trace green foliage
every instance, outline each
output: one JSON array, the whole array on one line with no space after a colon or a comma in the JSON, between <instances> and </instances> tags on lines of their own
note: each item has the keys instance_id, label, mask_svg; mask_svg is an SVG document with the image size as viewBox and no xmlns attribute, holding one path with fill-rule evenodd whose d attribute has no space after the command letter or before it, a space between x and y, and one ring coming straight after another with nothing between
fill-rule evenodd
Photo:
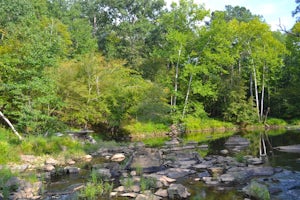
<instances>
[{"instance_id":1,"label":"green foliage","mask_svg":"<svg viewBox=\"0 0 300 200\"><path fill-rule=\"evenodd\" d=\"M202 119L189 116L185 119L183 121L185 127L187 132L192 131L197 131L209 129L228 128L234 128L234 126L232 123L228 122L220 121L212 119L207 118Z\"/></svg>"},{"instance_id":2,"label":"green foliage","mask_svg":"<svg viewBox=\"0 0 300 200\"><path fill-rule=\"evenodd\" d=\"M80 190L79 198L82 199L88 199L95 200L99 198L101 196L106 195L108 196L112 190L113 188L113 183L111 183L105 182L98 177L96 172L94 171L92 171L90 180L82 190Z\"/></svg>"},{"instance_id":3,"label":"green foliage","mask_svg":"<svg viewBox=\"0 0 300 200\"><path fill-rule=\"evenodd\" d=\"M271 198L270 199L270 194L268 189L267 186L261 184L256 182L257 181L251 181L250 185L247 186L246 193L251 196L257 199L264 200L270 200Z\"/></svg>"},{"instance_id":4,"label":"green foliage","mask_svg":"<svg viewBox=\"0 0 300 200\"><path fill-rule=\"evenodd\" d=\"M268 118L266 123L269 125L274 125L283 126L287 125L287 122L285 120L276 118Z\"/></svg>"},{"instance_id":5,"label":"green foliage","mask_svg":"<svg viewBox=\"0 0 300 200\"><path fill-rule=\"evenodd\" d=\"M79 153L83 153L83 146L80 142L73 140L69 137L58 137L54 136L52 137L34 136L30 136L26 138L25 139L20 146L20 150L25 154L43 155L48 154L52 154L56 155L62 152L62 150L66 148L70 154Z\"/></svg>"},{"instance_id":6,"label":"green foliage","mask_svg":"<svg viewBox=\"0 0 300 200\"><path fill-rule=\"evenodd\" d=\"M298 119L295 119L291 120L290 124L295 125L300 125L300 119L296 118Z\"/></svg>"},{"instance_id":7,"label":"green foliage","mask_svg":"<svg viewBox=\"0 0 300 200\"><path fill-rule=\"evenodd\" d=\"M127 130L132 134L136 134L138 135L140 133L150 133L154 134L157 133L166 132L170 129L169 128L167 125L160 123L146 122L148 123L138 122L134 122L136 123L131 123L123 127Z\"/></svg>"},{"instance_id":8,"label":"green foliage","mask_svg":"<svg viewBox=\"0 0 300 200\"><path fill-rule=\"evenodd\" d=\"M243 152L239 152L235 154L234 157L237 162L244 163L246 160L244 156L246 154Z\"/></svg>"},{"instance_id":9,"label":"green foliage","mask_svg":"<svg viewBox=\"0 0 300 200\"><path fill-rule=\"evenodd\" d=\"M8 168L3 168L1 169L0 170L0 193L2 193L4 198L4 199L8 199L10 194L10 192L14 191L17 188L8 188L6 185L7 181L11 178L15 176L15 174L11 172Z\"/></svg>"},{"instance_id":10,"label":"green foliage","mask_svg":"<svg viewBox=\"0 0 300 200\"><path fill-rule=\"evenodd\" d=\"M152 190L156 188L157 186L157 179L153 177L141 177L140 184L141 191L151 190L152 188Z\"/></svg>"},{"instance_id":11,"label":"green foliage","mask_svg":"<svg viewBox=\"0 0 300 200\"><path fill-rule=\"evenodd\" d=\"M285 35L278 32L273 32L260 16L253 15L247 8L226 6L226 11L215 11L209 23L202 25L203 19L210 14L201 4L197 4L192 0L183 0L172 4L169 10L164 10L164 0L137 0L132 3L125 1L105 1L29 0L25 1L11 0L1 0L0 5L0 108L19 131L29 135L36 135L61 131L67 125L78 128L103 127L101 131L110 133L118 138L123 127L134 133L163 131L168 124L184 121L189 129L206 129L228 127L233 125L205 119L209 117L221 119L235 123L245 123L262 122L267 110L271 110L270 117L291 119L300 116L299 94L300 90L299 49L299 21L295 24L290 34ZM38 148L35 143L24 143L22 148L30 153L34 148L41 154L60 148L53 140L53 148L48 146L41 139L37 139ZM97 54L97 44L103 55ZM3 142L2 148L8 150ZM192 118L199 118L203 120L196 120Z\"/></svg>"},{"instance_id":12,"label":"green foliage","mask_svg":"<svg viewBox=\"0 0 300 200\"><path fill-rule=\"evenodd\" d=\"M133 178L129 177L127 178L122 178L124 179L120 180L121 184L125 187L126 190L128 190L133 187L135 183L134 182Z\"/></svg>"}]
</instances>

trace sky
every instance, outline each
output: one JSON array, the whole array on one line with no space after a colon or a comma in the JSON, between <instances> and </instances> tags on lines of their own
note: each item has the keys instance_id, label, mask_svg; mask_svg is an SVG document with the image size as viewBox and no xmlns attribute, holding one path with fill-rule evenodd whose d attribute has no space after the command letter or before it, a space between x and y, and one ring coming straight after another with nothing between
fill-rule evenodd
<instances>
[{"instance_id":1,"label":"sky","mask_svg":"<svg viewBox=\"0 0 300 200\"><path fill-rule=\"evenodd\" d=\"M295 18L292 17L292 11L295 10L296 6L295 0L194 0L195 3L205 4L205 8L211 11L220 10L225 10L225 5L240 6L245 7L250 10L252 14L262 15L266 21L271 27L272 30L274 31L279 29L279 18L282 26L287 29L291 29L295 22ZM169 6L173 1L178 2L178 0L165 0Z\"/></svg>"}]
</instances>

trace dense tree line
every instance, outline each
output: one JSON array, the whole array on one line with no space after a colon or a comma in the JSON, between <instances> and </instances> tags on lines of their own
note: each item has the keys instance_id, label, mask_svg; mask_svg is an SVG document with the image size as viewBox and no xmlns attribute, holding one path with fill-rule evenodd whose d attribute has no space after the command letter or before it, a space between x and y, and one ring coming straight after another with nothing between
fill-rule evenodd
<instances>
[{"instance_id":1,"label":"dense tree line","mask_svg":"<svg viewBox=\"0 0 300 200\"><path fill-rule=\"evenodd\" d=\"M288 119L300 117L300 71L298 66L300 62L299 38L300 28L299 22L286 34L271 31L270 26L265 23L263 17L254 15L247 8L227 6L225 11L217 11L211 14L201 5L197 5L191 0L181 0L178 4L174 3L167 9L163 0L137 0L125 1L97 0L1 0L0 6L0 110L24 133L36 133L56 131L68 126L81 128L92 127L104 128L112 133L117 132L120 127L137 121L170 124L184 121L194 118L215 118L236 123L263 122L267 115ZM298 6L294 14L299 12Z\"/></svg>"}]
</instances>

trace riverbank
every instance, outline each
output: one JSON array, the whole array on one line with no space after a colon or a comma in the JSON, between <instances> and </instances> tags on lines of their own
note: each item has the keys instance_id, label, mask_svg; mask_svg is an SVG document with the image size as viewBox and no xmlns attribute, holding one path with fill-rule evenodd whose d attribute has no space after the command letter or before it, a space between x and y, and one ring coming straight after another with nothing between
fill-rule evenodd
<instances>
[{"instance_id":1,"label":"riverbank","mask_svg":"<svg viewBox=\"0 0 300 200\"><path fill-rule=\"evenodd\" d=\"M50 199L54 198L61 199L68 197L83 199L103 199L107 198L116 199L120 197L128 199L172 199L176 198L189 199L201 195L201 198L208 198L210 194L204 188L208 188L223 199L242 199L247 198L270 199L287 192L297 192L291 187L299 183L298 179L300 176L299 172L293 172L293 177L289 177L290 188L285 188L284 181L292 172L279 168L268 166L264 159L250 155L234 156L229 152L249 147L250 141L236 136L226 139L227 147L219 151L219 154L201 156L201 151L207 151L210 146L193 142L183 143L176 139L169 140L159 148L149 148L141 142L118 146L102 146L98 144L92 153L77 160L69 160L65 162L49 157L45 161L43 158L31 155L22 156L22 165L15 165L15 169L21 169L26 164L31 167L25 169L17 175L13 175L7 179L5 185L14 189L10 194L9 198ZM21 174L31 172L37 174L36 179L29 180L22 178ZM42 165L36 165L36 160L44 160ZM74 182L75 177L79 177L79 182ZM1 195L7 195L4 190ZM85 175L84 179L80 178Z\"/></svg>"}]
</instances>

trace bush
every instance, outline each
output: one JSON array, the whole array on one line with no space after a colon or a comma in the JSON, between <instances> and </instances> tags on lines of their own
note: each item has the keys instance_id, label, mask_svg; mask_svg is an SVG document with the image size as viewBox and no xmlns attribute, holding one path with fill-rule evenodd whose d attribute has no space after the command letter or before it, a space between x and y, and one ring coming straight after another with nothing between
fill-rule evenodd
<instances>
[{"instance_id":1,"label":"bush","mask_svg":"<svg viewBox=\"0 0 300 200\"><path fill-rule=\"evenodd\" d=\"M4 141L0 141L0 162L1 164L5 164L9 162L15 162L19 160L20 159L18 155L17 153L16 155L16 148L15 150L14 146L10 145L8 142Z\"/></svg>"},{"instance_id":2,"label":"bush","mask_svg":"<svg viewBox=\"0 0 300 200\"><path fill-rule=\"evenodd\" d=\"M267 124L270 125L274 125L283 126L287 125L287 122L285 120L276 118L270 118L267 120Z\"/></svg>"},{"instance_id":3,"label":"bush","mask_svg":"<svg viewBox=\"0 0 300 200\"><path fill-rule=\"evenodd\" d=\"M300 124L300 119L295 119L291 120L290 124L299 126Z\"/></svg>"}]
</instances>

